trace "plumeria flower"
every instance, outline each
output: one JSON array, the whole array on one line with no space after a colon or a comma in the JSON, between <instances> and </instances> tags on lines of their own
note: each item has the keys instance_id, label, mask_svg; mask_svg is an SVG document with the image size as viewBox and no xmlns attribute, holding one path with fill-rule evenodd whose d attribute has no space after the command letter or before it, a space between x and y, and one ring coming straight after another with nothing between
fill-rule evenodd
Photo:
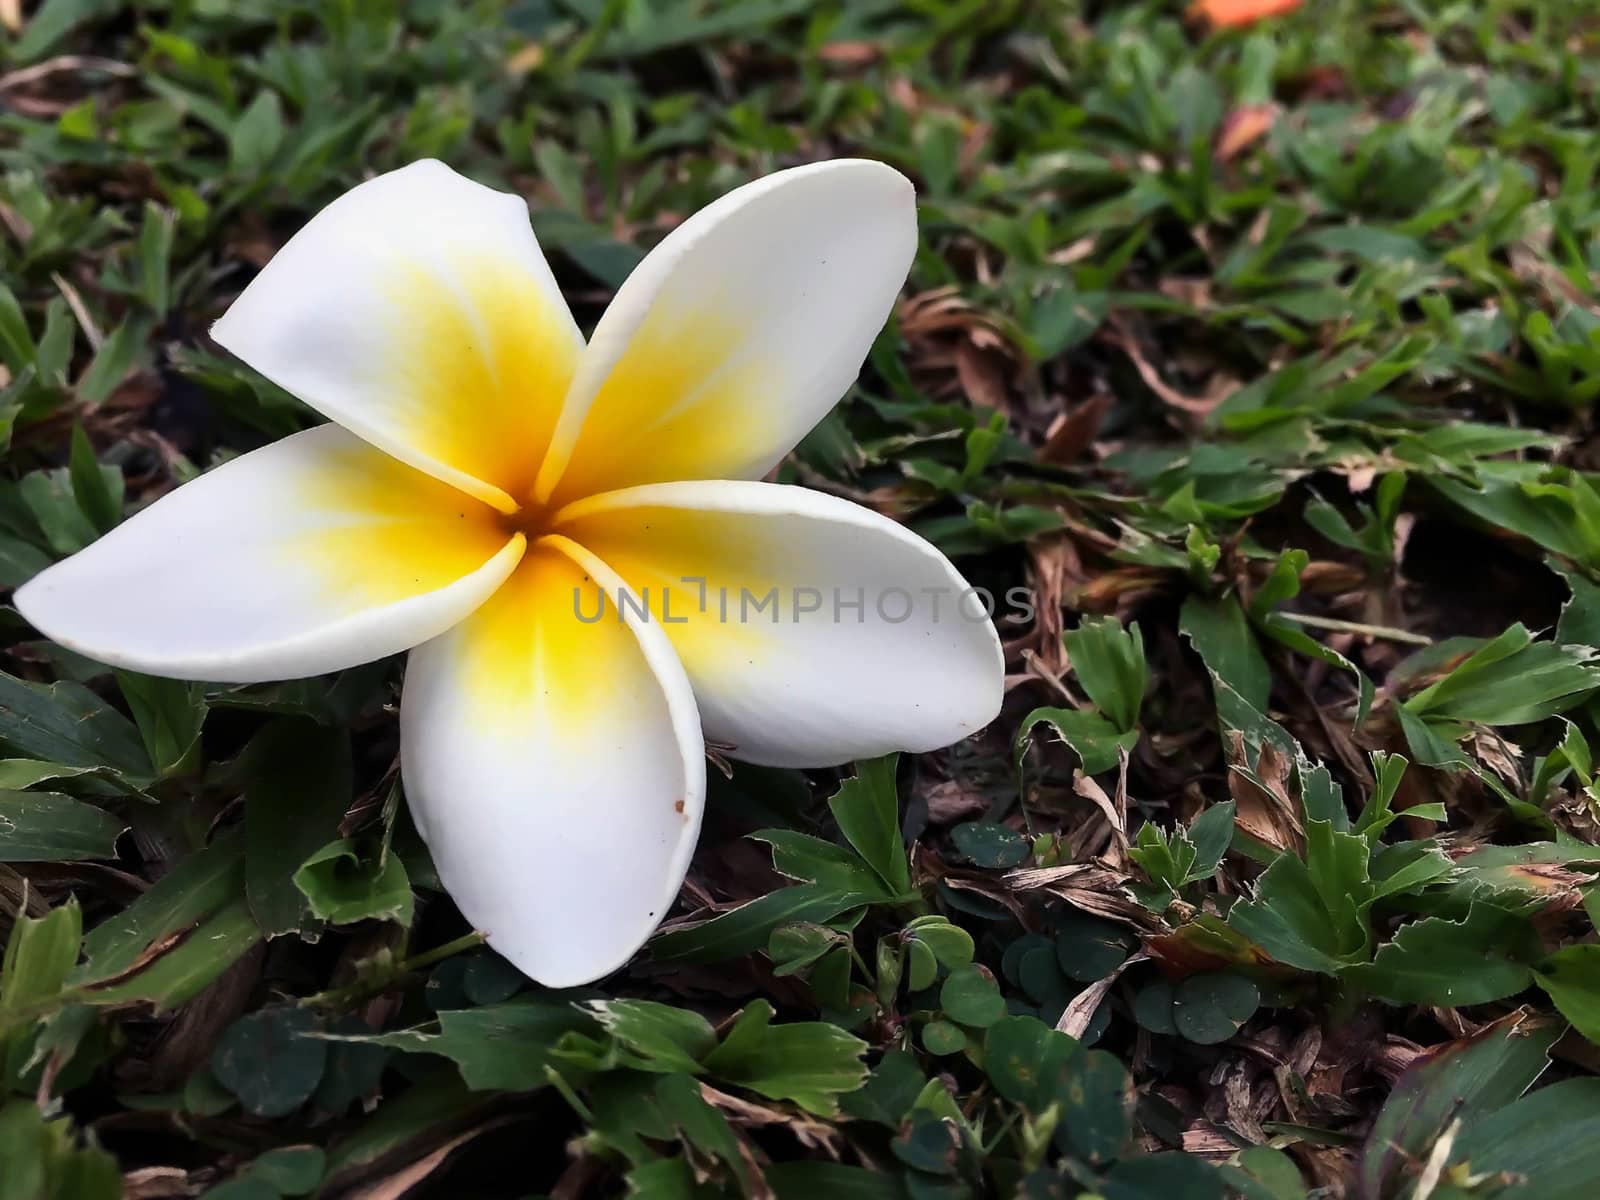
<instances>
[{"instance_id":1,"label":"plumeria flower","mask_svg":"<svg viewBox=\"0 0 1600 1200\"><path fill-rule=\"evenodd\" d=\"M779 172L733 191L678 226L631 273L585 345L530 228L526 204L425 160L361 184L326 208L286 244L213 328L218 342L331 421L240 457L181 487L16 592L16 607L49 638L101 662L174 678L247 683L327 673L409 649L401 709L402 771L408 802L447 891L494 948L531 977L553 987L592 981L626 962L665 915L683 881L701 823L707 740L752 763L797 767L945 746L982 728L999 710L1003 665L994 626L957 608L966 583L939 551L891 520L835 497L760 481L849 387L905 280L917 240L912 186L886 165L845 159Z\"/></svg>"}]
</instances>

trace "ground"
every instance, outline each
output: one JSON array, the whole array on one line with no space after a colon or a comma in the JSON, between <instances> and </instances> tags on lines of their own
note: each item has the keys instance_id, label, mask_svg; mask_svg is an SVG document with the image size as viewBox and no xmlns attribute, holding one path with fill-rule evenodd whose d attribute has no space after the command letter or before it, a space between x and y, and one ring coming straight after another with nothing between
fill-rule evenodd
<instances>
[{"instance_id":1,"label":"ground","mask_svg":"<svg viewBox=\"0 0 1600 1200\"><path fill-rule=\"evenodd\" d=\"M1600 1170L1600 831L1591 746L1600 730L1600 507L1591 408L1600 390L1600 20L1582 3L1441 3L1169 4L755 0L267 3L0 0L0 416L9 444L0 491L0 586L15 587L188 477L316 419L208 340L207 327L307 216L362 178L429 155L525 198L568 300L587 329L644 250L705 201L773 168L847 154L886 160L916 181L922 244L904 294L855 388L782 467L780 477L869 504L932 539L975 584L1033 598L999 610L1009 684L1004 713L984 734L948 750L819 773L715 767L705 833L677 910L627 970L570 995L537 989L484 948L441 892L396 788L398 660L308 682L231 689L116 674L43 640L10 608L0 686L1 1197L579 1196L1271 1198L1587 1197Z\"/></svg>"}]
</instances>

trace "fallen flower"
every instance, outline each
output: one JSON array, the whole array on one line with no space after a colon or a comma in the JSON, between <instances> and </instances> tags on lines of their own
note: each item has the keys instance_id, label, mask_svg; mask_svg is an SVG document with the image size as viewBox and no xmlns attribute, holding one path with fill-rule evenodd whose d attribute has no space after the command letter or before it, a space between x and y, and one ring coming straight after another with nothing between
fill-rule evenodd
<instances>
[{"instance_id":1,"label":"fallen flower","mask_svg":"<svg viewBox=\"0 0 1600 1200\"><path fill-rule=\"evenodd\" d=\"M849 387L899 291L917 245L912 187L884 164L843 159L776 173L725 195L665 237L626 281L585 345L530 228L525 204L426 160L361 184L321 212L284 246L214 327L215 340L333 421L238 458L185 485L16 592L16 606L45 635L101 662L160 675L230 683L320 675L412 648L402 696L402 766L408 801L447 890L494 947L533 978L555 987L594 980L626 962L665 915L684 878L701 822L706 738L757 764L806 767L947 745L979 729L999 711L1003 666L994 626L951 611L967 584L936 549L889 519L826 494L758 482ZM713 598L776 591L783 609L729 612ZM906 615L856 596L924 596ZM597 588L614 609L592 618Z\"/></svg>"},{"instance_id":2,"label":"fallen flower","mask_svg":"<svg viewBox=\"0 0 1600 1200\"><path fill-rule=\"evenodd\" d=\"M1231 28L1247 26L1271 17L1284 15L1299 8L1302 0L1194 0L1189 9L1190 16L1203 19L1216 28Z\"/></svg>"}]
</instances>

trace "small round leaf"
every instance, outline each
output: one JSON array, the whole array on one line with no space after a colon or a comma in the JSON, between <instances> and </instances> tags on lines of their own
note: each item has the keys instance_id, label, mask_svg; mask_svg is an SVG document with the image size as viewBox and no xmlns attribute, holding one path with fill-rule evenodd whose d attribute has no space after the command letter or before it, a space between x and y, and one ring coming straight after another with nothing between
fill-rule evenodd
<instances>
[{"instance_id":1,"label":"small round leaf","mask_svg":"<svg viewBox=\"0 0 1600 1200\"><path fill-rule=\"evenodd\" d=\"M1042 1006L1064 1005L1069 997L1068 984L1061 971L1054 947L1046 943L1027 952L1022 957L1018 973L1020 986L1034 1002Z\"/></svg>"},{"instance_id":2,"label":"small round leaf","mask_svg":"<svg viewBox=\"0 0 1600 1200\"><path fill-rule=\"evenodd\" d=\"M1174 1036L1177 1032L1173 1017L1174 988L1164 980L1157 980L1140 989L1134 997L1133 1014L1138 1025L1154 1033Z\"/></svg>"},{"instance_id":3,"label":"small round leaf","mask_svg":"<svg viewBox=\"0 0 1600 1200\"><path fill-rule=\"evenodd\" d=\"M907 976L909 989L913 992L921 991L931 986L937 976L938 962L931 948L925 943L914 938L908 944L908 963Z\"/></svg>"},{"instance_id":4,"label":"small round leaf","mask_svg":"<svg viewBox=\"0 0 1600 1200\"><path fill-rule=\"evenodd\" d=\"M922 1043L929 1053L939 1057L958 1053L966 1047L967 1041L966 1034L957 1026L945 1020L933 1020L922 1029Z\"/></svg>"},{"instance_id":5,"label":"small round leaf","mask_svg":"<svg viewBox=\"0 0 1600 1200\"><path fill-rule=\"evenodd\" d=\"M211 1068L218 1081L231 1091L248 1111L262 1117L280 1117L292 1112L314 1093L325 1069L328 1043L310 1035L319 1029L315 1016L307 1010L289 1006L263 1009L241 1018L225 1031L212 1054Z\"/></svg>"},{"instance_id":6,"label":"small round leaf","mask_svg":"<svg viewBox=\"0 0 1600 1200\"><path fill-rule=\"evenodd\" d=\"M1002 972L1006 979L1014 985L1021 986L1021 979L1019 973L1022 957L1031 950L1042 947L1054 954L1054 944L1050 939L1038 934L1029 933L1017 938L1006 947L1002 959Z\"/></svg>"},{"instance_id":7,"label":"small round leaf","mask_svg":"<svg viewBox=\"0 0 1600 1200\"><path fill-rule=\"evenodd\" d=\"M1056 1131L1056 1143L1064 1152L1077 1154L1095 1163L1101 1163L1117 1157L1131 1136L1132 1083L1121 1062L1112 1054L1102 1051L1090 1051L1083 1057L1081 1069L1068 1075L1057 1089L1056 1097L1061 1106L1061 1122Z\"/></svg>"},{"instance_id":8,"label":"small round leaf","mask_svg":"<svg viewBox=\"0 0 1600 1200\"><path fill-rule=\"evenodd\" d=\"M1127 957L1134 947L1134 939L1118 926L1109 922L1089 917L1069 916L1060 923L1057 934L1056 947L1060 967L1067 976L1080 982L1094 982L1111 974Z\"/></svg>"},{"instance_id":9,"label":"small round leaf","mask_svg":"<svg viewBox=\"0 0 1600 1200\"><path fill-rule=\"evenodd\" d=\"M940 998L941 1006L950 1019L971 1027L984 1028L995 1023L1005 1015L1005 1003L994 979L987 969L979 965L973 964L954 970L946 980L941 990Z\"/></svg>"},{"instance_id":10,"label":"small round leaf","mask_svg":"<svg viewBox=\"0 0 1600 1200\"><path fill-rule=\"evenodd\" d=\"M1194 975L1180 983L1174 991L1172 1011L1175 1028L1187 1040L1201 1044L1216 1044L1231 1038L1256 1011L1260 1002L1259 990L1252 981L1240 975L1217 972Z\"/></svg>"}]
</instances>

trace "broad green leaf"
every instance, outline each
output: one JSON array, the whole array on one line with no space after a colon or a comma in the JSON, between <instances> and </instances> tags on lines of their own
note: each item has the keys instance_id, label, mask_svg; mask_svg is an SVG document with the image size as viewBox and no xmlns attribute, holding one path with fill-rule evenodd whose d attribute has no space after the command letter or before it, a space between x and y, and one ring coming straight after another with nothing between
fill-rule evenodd
<instances>
[{"instance_id":1,"label":"broad green leaf","mask_svg":"<svg viewBox=\"0 0 1600 1200\"><path fill-rule=\"evenodd\" d=\"M1048 724L1054 731L1079 757L1085 774L1094 775L1117 766L1121 752L1131 752L1139 737L1137 729L1120 731L1100 713L1055 707L1041 707L1033 710L1021 721L1015 741L1015 758L1020 763L1034 727L1041 723Z\"/></svg>"},{"instance_id":2,"label":"broad green leaf","mask_svg":"<svg viewBox=\"0 0 1600 1200\"><path fill-rule=\"evenodd\" d=\"M39 919L20 914L16 917L0 968L0 1034L4 1033L5 1017L25 1012L39 1003L50 1000L60 993L78 957L81 938L81 912L75 899L70 899Z\"/></svg>"},{"instance_id":3,"label":"broad green leaf","mask_svg":"<svg viewBox=\"0 0 1600 1200\"><path fill-rule=\"evenodd\" d=\"M207 847L181 860L132 904L92 929L84 939L84 962L74 976L75 983L101 981L125 974L142 961L152 949L243 896L242 838L225 834Z\"/></svg>"},{"instance_id":4,"label":"broad green leaf","mask_svg":"<svg viewBox=\"0 0 1600 1200\"><path fill-rule=\"evenodd\" d=\"M1530 980L1530 963L1539 956L1539 939L1524 918L1487 904L1472 904L1462 922L1438 917L1423 918L1403 926L1389 943L1379 947L1371 963L1352 966L1344 976L1373 995L1394 1003L1456 1007L1485 1003L1513 995L1527 987Z\"/></svg>"},{"instance_id":5,"label":"broad green leaf","mask_svg":"<svg viewBox=\"0 0 1600 1200\"><path fill-rule=\"evenodd\" d=\"M1364 1196L1395 1196L1402 1182L1414 1178L1415 1164L1425 1159L1442 1129L1457 1117L1468 1121L1499 1110L1520 1096L1547 1068L1549 1048L1562 1031L1562 1023L1534 1019L1519 1009L1464 1040L1442 1044L1413 1062L1395 1084L1368 1135L1357 1172Z\"/></svg>"},{"instance_id":6,"label":"broad green leaf","mask_svg":"<svg viewBox=\"0 0 1600 1200\"><path fill-rule=\"evenodd\" d=\"M155 775L162 777L193 767L207 710L203 685L160 678L119 670L115 674L137 724Z\"/></svg>"},{"instance_id":7,"label":"broad green leaf","mask_svg":"<svg viewBox=\"0 0 1600 1200\"><path fill-rule=\"evenodd\" d=\"M1215 599L1192 594L1184 603L1179 620L1179 630L1190 642L1210 670L1227 682L1253 710L1266 710L1270 685L1270 672L1242 606L1235 598Z\"/></svg>"},{"instance_id":8,"label":"broad green leaf","mask_svg":"<svg viewBox=\"0 0 1600 1200\"><path fill-rule=\"evenodd\" d=\"M808 1111L824 1117L838 1113L838 1096L858 1089L868 1077L862 1058L869 1046L865 1042L828 1022L802 1022L771 1025L772 1006L764 1000L754 1000L747 1005L716 1049L704 1059L704 1068L717 1078L747 1088L771 1099L793 1101Z\"/></svg>"},{"instance_id":9,"label":"broad green leaf","mask_svg":"<svg viewBox=\"0 0 1600 1200\"><path fill-rule=\"evenodd\" d=\"M1584 1038L1600 1045L1600 944L1584 943L1566 946L1548 957L1536 968L1533 979L1551 998L1561 1013Z\"/></svg>"},{"instance_id":10,"label":"broad green leaf","mask_svg":"<svg viewBox=\"0 0 1600 1200\"><path fill-rule=\"evenodd\" d=\"M702 1062L716 1044L716 1036L710 1024L699 1014L650 1001L617 999L589 1001L584 1007L617 1043L631 1053L633 1064L644 1070L700 1072Z\"/></svg>"},{"instance_id":11,"label":"broad green leaf","mask_svg":"<svg viewBox=\"0 0 1600 1200\"><path fill-rule=\"evenodd\" d=\"M879 899L881 894L842 893L823 884L805 884L773 891L693 927L659 934L648 944L653 957L659 961L697 963L716 962L764 949L773 929L782 924L798 921L824 922Z\"/></svg>"},{"instance_id":12,"label":"broad green leaf","mask_svg":"<svg viewBox=\"0 0 1600 1200\"><path fill-rule=\"evenodd\" d=\"M821 885L842 893L857 893L889 899L891 894L879 875L853 850L794 830L771 829L758 831L750 836L773 847L773 868L788 878Z\"/></svg>"},{"instance_id":13,"label":"broad green leaf","mask_svg":"<svg viewBox=\"0 0 1600 1200\"><path fill-rule=\"evenodd\" d=\"M128 823L102 809L65 795L48 792L0 790L0 862L41 862L115 858L116 842Z\"/></svg>"},{"instance_id":14,"label":"broad green leaf","mask_svg":"<svg viewBox=\"0 0 1600 1200\"><path fill-rule=\"evenodd\" d=\"M313 855L337 837L339 822L354 792L348 734L343 729L319 724L304 718L284 717L270 722L251 740L238 763L245 797L245 886L250 909L269 938L301 928L308 901L296 883L296 873ZM326 908L333 902L322 896Z\"/></svg>"},{"instance_id":15,"label":"broad green leaf","mask_svg":"<svg viewBox=\"0 0 1600 1200\"><path fill-rule=\"evenodd\" d=\"M1511 1190L1499 1194L1536 1197L1540 1200L1589 1200L1600 1175L1600 1079L1587 1077L1559 1081L1525 1096L1496 1113L1466 1122L1450 1155L1450 1166L1468 1176L1515 1181Z\"/></svg>"},{"instance_id":16,"label":"broad green leaf","mask_svg":"<svg viewBox=\"0 0 1600 1200\"><path fill-rule=\"evenodd\" d=\"M1062 1151L1076 1154L1098 1165L1118 1157L1132 1136L1133 1085L1126 1069L1116 1057L1104 1051L1090 1050L1081 1058L1075 1076L1058 1082L1054 1099L1059 1106L1060 1120L1056 1128L1055 1143Z\"/></svg>"},{"instance_id":17,"label":"broad green leaf","mask_svg":"<svg viewBox=\"0 0 1600 1200\"><path fill-rule=\"evenodd\" d=\"M229 136L229 156L233 171L247 175L264 170L284 140L284 126L281 103L276 92L263 88L235 123Z\"/></svg>"},{"instance_id":18,"label":"broad green leaf","mask_svg":"<svg viewBox=\"0 0 1600 1200\"><path fill-rule=\"evenodd\" d=\"M409 928L414 913L414 898L403 862L381 845L365 855L351 839L338 839L314 852L293 874L294 885L305 896L314 917L339 925L369 919L391 920Z\"/></svg>"},{"instance_id":19,"label":"broad green leaf","mask_svg":"<svg viewBox=\"0 0 1600 1200\"><path fill-rule=\"evenodd\" d=\"M1149 679L1142 638L1137 623L1126 631L1114 617L1099 620L1085 619L1078 628L1063 633L1063 642L1070 658L1071 668L1091 700L1120 733L1135 729Z\"/></svg>"},{"instance_id":20,"label":"broad green leaf","mask_svg":"<svg viewBox=\"0 0 1600 1200\"><path fill-rule=\"evenodd\" d=\"M120 522L122 513L122 479L120 470L113 469L109 474L96 459L93 449L81 424L74 426L71 438L69 462L69 476L74 496L81 511L99 533L106 533Z\"/></svg>"},{"instance_id":21,"label":"broad green leaf","mask_svg":"<svg viewBox=\"0 0 1600 1200\"><path fill-rule=\"evenodd\" d=\"M1099 1185L1098 1191L1103 1200L1178 1200L1222 1200L1227 1193L1223 1178L1212 1164L1193 1155L1176 1152L1160 1152L1126 1159L1113 1166Z\"/></svg>"},{"instance_id":22,"label":"broad green leaf","mask_svg":"<svg viewBox=\"0 0 1600 1200\"><path fill-rule=\"evenodd\" d=\"M31 684L0 672L0 747L13 755L88 769L109 768L140 788L152 780L147 755L135 726L89 690L76 683L63 682L48 686Z\"/></svg>"},{"instance_id":23,"label":"broad green leaf","mask_svg":"<svg viewBox=\"0 0 1600 1200\"><path fill-rule=\"evenodd\" d=\"M903 895L911 890L909 867L899 829L899 807L895 780L898 754L859 763L857 776L843 782L828 804L845 837L861 856L877 872L893 895Z\"/></svg>"},{"instance_id":24,"label":"broad green leaf","mask_svg":"<svg viewBox=\"0 0 1600 1200\"><path fill-rule=\"evenodd\" d=\"M1600 686L1600 652L1588 647L1534 641L1524 626L1517 624L1481 647L1446 676L1405 701L1405 708L1412 714L1436 720L1463 721L1491 725L1517 725L1539 721L1577 705Z\"/></svg>"},{"instance_id":25,"label":"broad green leaf","mask_svg":"<svg viewBox=\"0 0 1600 1200\"><path fill-rule=\"evenodd\" d=\"M96 1144L91 1133L79 1145L70 1119L47 1120L32 1101L12 1096L0 1106L0 1163L5 1169L0 1178L0 1196L7 1200L119 1200L124 1195L122 1178L116 1160Z\"/></svg>"},{"instance_id":26,"label":"broad green leaf","mask_svg":"<svg viewBox=\"0 0 1600 1200\"><path fill-rule=\"evenodd\" d=\"M814 1200L818 1197L828 1197L832 1200L905 1200L904 1184L892 1173L821 1160L776 1161L764 1169L764 1177L779 1200Z\"/></svg>"},{"instance_id":27,"label":"broad green leaf","mask_svg":"<svg viewBox=\"0 0 1600 1200\"><path fill-rule=\"evenodd\" d=\"M990 1025L985 1033L983 1066L999 1095L1036 1113L1043 1112L1055 1099L1063 1082L1077 1077L1081 1071L1084 1049L1076 1040L1029 1016L1006 1016Z\"/></svg>"},{"instance_id":28,"label":"broad green leaf","mask_svg":"<svg viewBox=\"0 0 1600 1200\"><path fill-rule=\"evenodd\" d=\"M342 1032L326 1034L335 1057L340 1044L373 1045L410 1052L440 1055L453 1061L467 1087L474 1091L531 1091L547 1085L552 1048L563 1034L595 1028L594 1018L566 1000L538 997L526 997L500 1004L471 1009L447 1010L438 1013L439 1030L435 1033L413 1030L373 1035L353 1035ZM329 1070L335 1065L334 1057L330 1057Z\"/></svg>"},{"instance_id":29,"label":"broad green leaf","mask_svg":"<svg viewBox=\"0 0 1600 1200\"><path fill-rule=\"evenodd\" d=\"M1255 942L1275 960L1300 969L1333 975L1357 957L1364 958L1364 945L1352 938L1345 922L1329 910L1306 865L1292 853L1281 853L1256 882L1254 898L1234 903L1226 923Z\"/></svg>"},{"instance_id":30,"label":"broad green leaf","mask_svg":"<svg viewBox=\"0 0 1600 1200\"><path fill-rule=\"evenodd\" d=\"M124 975L97 976L82 983L82 997L90 1003L115 1006L136 1000L149 1003L159 1011L171 1009L194 997L260 941L262 935L241 897L208 915L176 941L162 941L148 948L146 956ZM92 961L79 970L93 968Z\"/></svg>"}]
</instances>

